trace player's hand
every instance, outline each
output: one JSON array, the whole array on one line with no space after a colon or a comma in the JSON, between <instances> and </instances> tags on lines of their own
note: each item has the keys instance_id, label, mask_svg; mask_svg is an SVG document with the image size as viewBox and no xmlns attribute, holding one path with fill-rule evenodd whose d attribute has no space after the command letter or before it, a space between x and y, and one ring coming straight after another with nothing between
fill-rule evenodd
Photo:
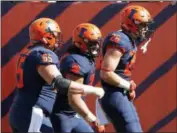
<instances>
[{"instance_id":1,"label":"player's hand","mask_svg":"<svg viewBox=\"0 0 177 133\"><path fill-rule=\"evenodd\" d=\"M96 96L100 99L104 96L105 92L104 92L103 88L97 87L95 87L95 92Z\"/></svg>"},{"instance_id":2,"label":"player's hand","mask_svg":"<svg viewBox=\"0 0 177 133\"><path fill-rule=\"evenodd\" d=\"M100 133L105 133L105 126L103 125L99 125L99 123L97 119L96 121L92 122L91 125L95 132Z\"/></svg>"},{"instance_id":3,"label":"player's hand","mask_svg":"<svg viewBox=\"0 0 177 133\"><path fill-rule=\"evenodd\" d=\"M130 101L133 101L134 100L136 96L136 92L134 91L130 91L129 93L129 97L128 95Z\"/></svg>"},{"instance_id":4,"label":"player's hand","mask_svg":"<svg viewBox=\"0 0 177 133\"><path fill-rule=\"evenodd\" d=\"M130 82L130 92L135 90L136 89L136 85L134 81L132 79Z\"/></svg>"}]
</instances>

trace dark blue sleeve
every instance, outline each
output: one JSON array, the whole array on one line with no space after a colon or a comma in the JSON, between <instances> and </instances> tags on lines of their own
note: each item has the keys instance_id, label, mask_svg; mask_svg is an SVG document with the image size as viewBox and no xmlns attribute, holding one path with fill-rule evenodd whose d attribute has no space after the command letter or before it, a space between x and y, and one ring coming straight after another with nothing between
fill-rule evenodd
<instances>
[{"instance_id":1,"label":"dark blue sleeve","mask_svg":"<svg viewBox=\"0 0 177 133\"><path fill-rule=\"evenodd\" d=\"M120 35L113 33L109 35L108 35L105 40L104 43L104 44L106 48L105 50L109 49L110 48L116 48L117 49L123 54L127 51L127 47L123 40L122 39Z\"/></svg>"},{"instance_id":2,"label":"dark blue sleeve","mask_svg":"<svg viewBox=\"0 0 177 133\"><path fill-rule=\"evenodd\" d=\"M51 51L47 50L42 50L44 51L37 51L36 55L35 53L36 57L36 64L41 65L46 65L53 64L57 65L59 60L58 59L57 55Z\"/></svg>"},{"instance_id":3,"label":"dark blue sleeve","mask_svg":"<svg viewBox=\"0 0 177 133\"><path fill-rule=\"evenodd\" d=\"M82 77L86 76L87 72L88 72L86 68L82 65L82 63L77 61L71 57L69 57L71 56L67 57L61 61L60 65L60 69L62 73L62 74L66 75L64 74L71 73L82 76Z\"/></svg>"}]
</instances>

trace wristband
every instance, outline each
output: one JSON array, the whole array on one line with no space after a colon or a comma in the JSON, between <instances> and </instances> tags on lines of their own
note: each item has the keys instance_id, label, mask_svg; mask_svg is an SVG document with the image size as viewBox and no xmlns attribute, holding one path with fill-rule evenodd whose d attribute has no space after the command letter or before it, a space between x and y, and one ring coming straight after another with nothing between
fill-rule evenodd
<instances>
[{"instance_id":1,"label":"wristband","mask_svg":"<svg viewBox=\"0 0 177 133\"><path fill-rule=\"evenodd\" d=\"M91 86L85 86L83 87L84 93L85 94L95 94L97 90L93 87Z\"/></svg>"},{"instance_id":2,"label":"wristband","mask_svg":"<svg viewBox=\"0 0 177 133\"><path fill-rule=\"evenodd\" d=\"M94 116L90 111L85 118L86 120L92 123L92 122L96 121L96 116Z\"/></svg>"},{"instance_id":3,"label":"wristband","mask_svg":"<svg viewBox=\"0 0 177 133\"><path fill-rule=\"evenodd\" d=\"M123 88L128 91L130 90L130 84L131 86L130 82L122 78L120 78L119 81L118 87Z\"/></svg>"}]
</instances>

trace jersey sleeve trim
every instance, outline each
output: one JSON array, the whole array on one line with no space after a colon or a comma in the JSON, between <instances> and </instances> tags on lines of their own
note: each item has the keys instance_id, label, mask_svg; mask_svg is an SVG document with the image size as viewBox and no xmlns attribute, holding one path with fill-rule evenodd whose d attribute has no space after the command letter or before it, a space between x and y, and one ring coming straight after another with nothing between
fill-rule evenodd
<instances>
[{"instance_id":1,"label":"jersey sleeve trim","mask_svg":"<svg viewBox=\"0 0 177 133\"><path fill-rule=\"evenodd\" d=\"M126 49L118 46L113 45L109 45L106 47L106 51L109 49L116 49L123 54L124 54L126 50L124 50Z\"/></svg>"}]
</instances>

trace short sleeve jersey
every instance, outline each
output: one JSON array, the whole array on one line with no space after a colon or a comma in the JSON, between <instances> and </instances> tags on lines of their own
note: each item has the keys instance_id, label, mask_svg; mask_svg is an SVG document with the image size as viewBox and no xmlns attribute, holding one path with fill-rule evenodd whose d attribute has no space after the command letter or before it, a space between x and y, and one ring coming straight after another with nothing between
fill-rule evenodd
<instances>
[{"instance_id":1,"label":"short sleeve jersey","mask_svg":"<svg viewBox=\"0 0 177 133\"><path fill-rule=\"evenodd\" d=\"M45 80L40 76L37 70L38 66L41 65L49 65L51 64L58 65L58 58L56 54L52 51L42 46L33 46L28 49L28 51L20 55L20 57L17 66L17 94L14 100L15 104L17 105L21 105L24 107L28 107L30 108L35 105L37 101L40 94L42 88L44 84L46 84Z\"/></svg>"},{"instance_id":2,"label":"short sleeve jersey","mask_svg":"<svg viewBox=\"0 0 177 133\"><path fill-rule=\"evenodd\" d=\"M66 55L61 61L60 66L60 70L63 76L66 77L67 74L73 74L78 75L84 78L84 84L91 85L92 85L93 81L94 81L95 67L95 63L87 58L88 57L78 54L68 54L70 55ZM75 110L74 112L72 108L68 103L68 100L67 95L62 95L58 94L56 100L54 107L54 112L65 112L71 114L75 114Z\"/></svg>"}]
</instances>

